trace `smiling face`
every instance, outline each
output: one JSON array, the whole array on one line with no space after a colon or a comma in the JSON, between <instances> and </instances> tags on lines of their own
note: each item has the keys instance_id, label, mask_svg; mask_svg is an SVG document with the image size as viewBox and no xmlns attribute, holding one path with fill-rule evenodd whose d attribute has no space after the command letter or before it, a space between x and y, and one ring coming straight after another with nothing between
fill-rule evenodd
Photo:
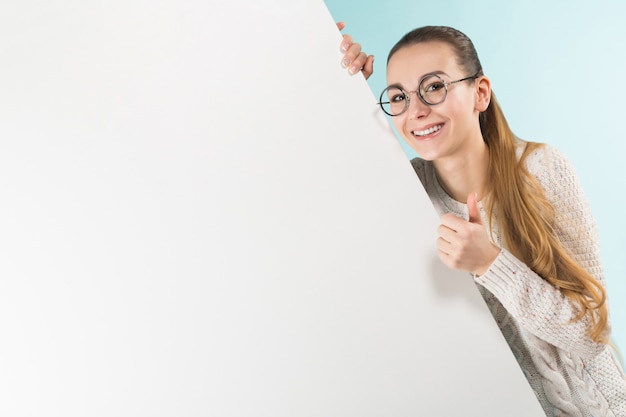
<instances>
[{"instance_id":1,"label":"smiling face","mask_svg":"<svg viewBox=\"0 0 626 417\"><path fill-rule=\"evenodd\" d=\"M470 155L476 150L485 146L480 129L478 114L485 109L489 102L483 98L489 93L489 81L483 76L477 78L448 85L448 92L446 98L441 104L427 105L420 100L416 92L420 79L428 74L435 73L447 83L474 75L470 74L458 64L456 56L452 48L445 42L430 41L403 47L393 54L388 63L387 70L387 85L395 85L410 93L410 102L407 110L400 115L392 118L395 127L411 147L424 159L437 162L459 156Z\"/></svg>"}]
</instances>

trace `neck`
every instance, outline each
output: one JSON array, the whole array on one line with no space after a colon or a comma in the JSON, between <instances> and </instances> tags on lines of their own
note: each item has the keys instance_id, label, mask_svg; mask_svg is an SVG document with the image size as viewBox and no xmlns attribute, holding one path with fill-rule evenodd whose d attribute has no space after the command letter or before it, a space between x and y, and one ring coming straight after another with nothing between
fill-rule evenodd
<instances>
[{"instance_id":1,"label":"neck","mask_svg":"<svg viewBox=\"0 0 626 417\"><path fill-rule=\"evenodd\" d=\"M481 137L480 143L470 149L465 149L464 152L458 152L454 155L440 160L432 161L440 184L447 193L454 199L460 202L466 203L469 193L477 193L479 201L484 197L485 187L488 179L489 155L488 149Z\"/></svg>"}]
</instances>

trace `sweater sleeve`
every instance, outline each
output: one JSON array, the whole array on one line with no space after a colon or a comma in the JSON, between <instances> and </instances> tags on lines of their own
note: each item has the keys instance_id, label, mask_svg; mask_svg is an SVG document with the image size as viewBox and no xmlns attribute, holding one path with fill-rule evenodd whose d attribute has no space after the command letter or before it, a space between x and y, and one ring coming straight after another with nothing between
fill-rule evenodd
<instances>
[{"instance_id":1,"label":"sweater sleeve","mask_svg":"<svg viewBox=\"0 0 626 417\"><path fill-rule=\"evenodd\" d=\"M476 282L488 289L519 322L526 330L558 348L585 356L594 355L602 351L605 345L592 341L588 334L588 330L591 326L591 321L588 315L577 321L573 321L579 310L560 290L550 284L504 248L500 254L485 274L475 277ZM586 269L604 286L603 272L600 260L599 242L596 224L577 177L569 161L560 153L546 144L528 157L526 162L530 173L537 179L554 207L556 216L556 234L577 262Z\"/></svg>"}]
</instances>

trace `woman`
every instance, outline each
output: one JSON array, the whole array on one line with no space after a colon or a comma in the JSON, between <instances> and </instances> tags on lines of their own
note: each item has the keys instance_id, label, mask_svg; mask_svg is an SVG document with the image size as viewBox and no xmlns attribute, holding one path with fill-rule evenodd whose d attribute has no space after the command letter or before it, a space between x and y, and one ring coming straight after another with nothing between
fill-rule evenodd
<instances>
[{"instance_id":1,"label":"woman","mask_svg":"<svg viewBox=\"0 0 626 417\"><path fill-rule=\"evenodd\" d=\"M484 74L474 46L467 36L453 28L437 26L419 28L405 35L390 51L387 64L387 87L381 95L381 108L390 115L397 131L420 156L411 162L441 218L437 245L439 257L450 268L470 272L547 415L552 416L626 416L626 377L607 344L610 334L608 313L596 226L574 171L566 158L549 145L522 141L513 135L493 94L490 81ZM366 78L372 73L373 57L365 55L349 35L344 35L342 64L353 74L362 71Z\"/></svg>"}]
</instances>

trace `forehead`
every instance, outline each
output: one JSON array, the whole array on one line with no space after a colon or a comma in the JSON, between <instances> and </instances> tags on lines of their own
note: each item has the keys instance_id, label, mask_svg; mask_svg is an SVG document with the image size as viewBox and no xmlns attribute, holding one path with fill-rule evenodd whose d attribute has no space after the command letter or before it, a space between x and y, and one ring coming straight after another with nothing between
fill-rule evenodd
<instances>
[{"instance_id":1,"label":"forehead","mask_svg":"<svg viewBox=\"0 0 626 417\"><path fill-rule=\"evenodd\" d=\"M415 84L419 78L426 74L438 71L442 71L449 76L456 76L462 72L456 61L456 56L451 46L443 42L424 42L400 48L390 59L387 66L387 80L388 84L397 84L406 85L410 83Z\"/></svg>"}]
</instances>

